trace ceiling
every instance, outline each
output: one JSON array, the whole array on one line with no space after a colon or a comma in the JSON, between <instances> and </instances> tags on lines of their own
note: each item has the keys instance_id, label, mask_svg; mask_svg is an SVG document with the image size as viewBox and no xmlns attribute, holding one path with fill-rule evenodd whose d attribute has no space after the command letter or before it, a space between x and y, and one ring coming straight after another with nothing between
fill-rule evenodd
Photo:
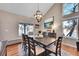
<instances>
[{"instance_id":1,"label":"ceiling","mask_svg":"<svg viewBox=\"0 0 79 59\"><path fill-rule=\"evenodd\" d=\"M34 17L35 11L36 13L38 3L0 3L0 10L8 11L9 12L19 15L30 17ZM44 14L43 15L45 15L45 13L49 10L52 5L53 7L53 3L39 3L39 7L40 11Z\"/></svg>"}]
</instances>

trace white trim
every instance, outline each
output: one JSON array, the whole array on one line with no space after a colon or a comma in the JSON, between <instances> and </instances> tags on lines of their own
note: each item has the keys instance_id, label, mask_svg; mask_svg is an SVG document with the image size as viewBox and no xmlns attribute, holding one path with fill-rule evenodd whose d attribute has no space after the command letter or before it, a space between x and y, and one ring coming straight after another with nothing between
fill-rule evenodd
<instances>
[{"instance_id":1,"label":"white trim","mask_svg":"<svg viewBox=\"0 0 79 59\"><path fill-rule=\"evenodd\" d=\"M62 43L63 44L74 48L78 48L77 47L67 43Z\"/></svg>"}]
</instances>

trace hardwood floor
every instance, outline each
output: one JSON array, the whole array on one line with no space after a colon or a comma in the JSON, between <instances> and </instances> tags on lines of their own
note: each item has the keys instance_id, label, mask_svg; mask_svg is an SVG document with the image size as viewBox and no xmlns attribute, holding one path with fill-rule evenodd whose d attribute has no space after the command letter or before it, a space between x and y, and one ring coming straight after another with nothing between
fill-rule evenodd
<instances>
[{"instance_id":1,"label":"hardwood floor","mask_svg":"<svg viewBox=\"0 0 79 59\"><path fill-rule=\"evenodd\" d=\"M7 47L7 55L10 56L18 56L18 45L20 44L13 44L15 45L11 45Z\"/></svg>"},{"instance_id":2,"label":"hardwood floor","mask_svg":"<svg viewBox=\"0 0 79 59\"><path fill-rule=\"evenodd\" d=\"M18 56L19 54L19 50L20 50L18 46L21 44L13 44L15 45L11 45L7 47L7 55L10 56ZM62 45L62 49L63 49L69 53L74 56L79 56L79 53L75 48L67 46L68 45Z\"/></svg>"},{"instance_id":3,"label":"hardwood floor","mask_svg":"<svg viewBox=\"0 0 79 59\"><path fill-rule=\"evenodd\" d=\"M62 49L63 49L68 52L72 55L75 56L79 56L79 51L77 51L77 49L66 45L62 45Z\"/></svg>"}]
</instances>

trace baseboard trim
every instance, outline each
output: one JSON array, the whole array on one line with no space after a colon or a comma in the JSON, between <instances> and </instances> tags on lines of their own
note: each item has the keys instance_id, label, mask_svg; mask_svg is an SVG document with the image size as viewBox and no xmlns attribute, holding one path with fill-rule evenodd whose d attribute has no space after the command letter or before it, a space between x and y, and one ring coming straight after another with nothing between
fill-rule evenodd
<instances>
[{"instance_id":1,"label":"baseboard trim","mask_svg":"<svg viewBox=\"0 0 79 59\"><path fill-rule=\"evenodd\" d=\"M72 45L67 43L63 43L61 44L66 45L73 48L78 48L76 46L72 46Z\"/></svg>"},{"instance_id":2,"label":"baseboard trim","mask_svg":"<svg viewBox=\"0 0 79 59\"><path fill-rule=\"evenodd\" d=\"M13 45L16 44L22 43L22 40L20 39L15 39L17 40L13 40L7 41L7 46Z\"/></svg>"}]
</instances>

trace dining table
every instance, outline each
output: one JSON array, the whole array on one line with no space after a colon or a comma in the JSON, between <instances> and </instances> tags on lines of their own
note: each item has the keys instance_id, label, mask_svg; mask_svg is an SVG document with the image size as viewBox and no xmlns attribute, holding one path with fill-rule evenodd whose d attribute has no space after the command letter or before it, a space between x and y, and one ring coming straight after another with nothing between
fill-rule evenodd
<instances>
[{"instance_id":1,"label":"dining table","mask_svg":"<svg viewBox=\"0 0 79 59\"><path fill-rule=\"evenodd\" d=\"M0 56L6 56L7 55L7 51L6 47L7 45L7 41L0 41Z\"/></svg>"},{"instance_id":2,"label":"dining table","mask_svg":"<svg viewBox=\"0 0 79 59\"><path fill-rule=\"evenodd\" d=\"M52 44L55 44L57 40L58 39L51 37L53 38L48 37L44 37L40 38L40 37L37 38L38 37L34 38L34 40L36 43L36 44L45 49L45 53L47 56L47 49L46 48Z\"/></svg>"}]
</instances>

